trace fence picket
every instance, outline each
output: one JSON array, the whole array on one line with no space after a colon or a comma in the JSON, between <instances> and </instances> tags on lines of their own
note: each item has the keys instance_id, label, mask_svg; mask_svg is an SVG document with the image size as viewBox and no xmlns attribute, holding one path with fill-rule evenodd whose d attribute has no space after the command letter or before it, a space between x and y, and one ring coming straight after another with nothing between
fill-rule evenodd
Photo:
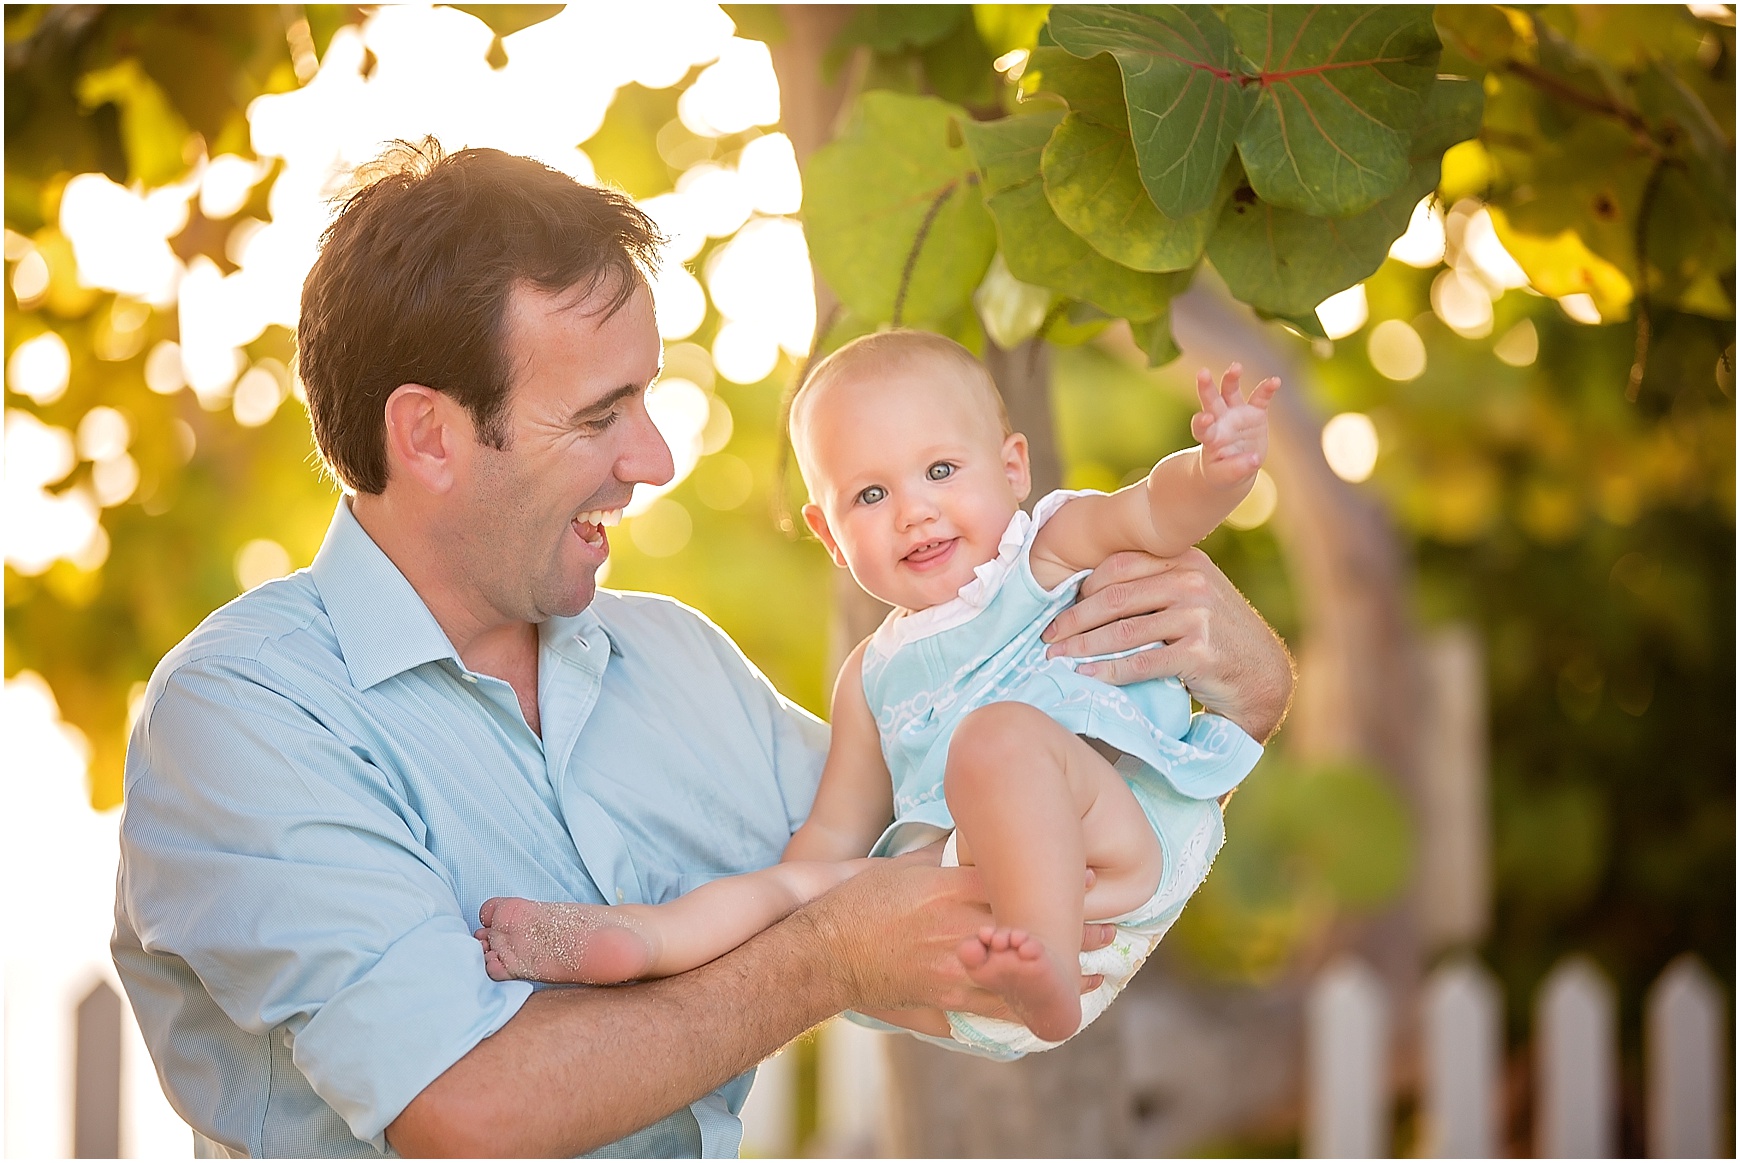
<instances>
[{"instance_id":1,"label":"fence picket","mask_svg":"<svg viewBox=\"0 0 1740 1163\"><path fill-rule=\"evenodd\" d=\"M1695 954L1684 954L1671 963L1657 980L1646 999L1645 1028L1645 1061L1647 1077L1646 1137L1650 1156L1661 1158L1707 1158L1718 1157L1722 1115L1723 1064L1721 1032L1724 1026L1724 1004L1719 987Z\"/></svg>"},{"instance_id":2,"label":"fence picket","mask_svg":"<svg viewBox=\"0 0 1740 1163\"><path fill-rule=\"evenodd\" d=\"M887 1039L892 1036L838 1018L819 1030L817 1154L834 1157L855 1158L881 1157L888 1154L889 1135Z\"/></svg>"},{"instance_id":3,"label":"fence picket","mask_svg":"<svg viewBox=\"0 0 1740 1163\"><path fill-rule=\"evenodd\" d=\"M1423 1155L1440 1158L1491 1158L1499 1154L1500 1084L1502 1065L1502 1002L1500 990L1491 973L1473 959L1464 956L1440 966L1428 979L1424 993L1424 1116Z\"/></svg>"},{"instance_id":4,"label":"fence picket","mask_svg":"<svg viewBox=\"0 0 1740 1163\"><path fill-rule=\"evenodd\" d=\"M1537 1002L1535 1021L1537 1102L1535 1116L1536 1155L1549 1158L1612 1157L1617 1151L1617 1114L1615 1000L1613 987L1589 958L1579 955L1564 958L1547 977Z\"/></svg>"},{"instance_id":5,"label":"fence picket","mask_svg":"<svg viewBox=\"0 0 1740 1163\"><path fill-rule=\"evenodd\" d=\"M1383 986L1374 973L1359 959L1345 955L1326 968L1312 985L1306 1008L1307 1090L1305 1140L1307 1156L1323 1158L1370 1158L1390 1155L1388 1024Z\"/></svg>"}]
</instances>

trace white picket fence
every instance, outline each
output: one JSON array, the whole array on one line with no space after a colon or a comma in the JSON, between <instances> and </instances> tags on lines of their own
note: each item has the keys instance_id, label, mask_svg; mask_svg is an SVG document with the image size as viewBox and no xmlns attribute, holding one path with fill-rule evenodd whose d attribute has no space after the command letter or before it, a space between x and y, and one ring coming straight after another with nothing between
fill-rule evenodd
<instances>
[{"instance_id":1,"label":"white picket fence","mask_svg":"<svg viewBox=\"0 0 1740 1163\"><path fill-rule=\"evenodd\" d=\"M1393 1124L1394 1016L1380 978L1359 960L1348 956L1327 966L1310 989L1306 1010L1303 1144L1307 1157L1366 1158L1402 1153L1438 1158L1491 1158L1505 1155L1503 995L1492 973L1472 958L1451 959L1431 973L1421 994L1419 1140L1398 1144ZM1619 1151L1618 1033L1615 990L1590 959L1576 955L1563 960L1544 980L1534 1004L1532 1154L1544 1158L1609 1158ZM1725 1000L1719 984L1695 956L1687 954L1670 963L1649 992L1645 1008L1645 1140L1650 1157L1719 1158L1729 1141L1727 1098L1731 1097ZM887 1154L887 1067L883 1036L836 1019L819 1030L817 1134L807 1145L796 1142L794 1057L780 1054L763 1066L745 1111L745 1154L784 1158L803 1148L809 1155L867 1157Z\"/></svg>"},{"instance_id":2,"label":"white picket fence","mask_svg":"<svg viewBox=\"0 0 1740 1163\"><path fill-rule=\"evenodd\" d=\"M1534 1005L1533 1153L1542 1158L1612 1157L1619 1149L1618 1033L1615 990L1590 959L1572 955L1557 965L1544 981ZM1330 965L1313 985L1307 1015L1306 1148L1312 1157L1376 1157L1410 1145L1393 1143L1388 1002L1375 974L1349 957ZM1483 966L1465 958L1443 964L1428 979L1423 990L1421 1140L1415 1149L1425 1157L1496 1157L1503 1154L1503 1005L1497 983ZM1725 1006L1720 986L1695 956L1687 954L1670 964L1650 990L1645 1006L1646 1144L1651 1157L1715 1158L1728 1141L1726 1097L1729 1090Z\"/></svg>"}]
</instances>

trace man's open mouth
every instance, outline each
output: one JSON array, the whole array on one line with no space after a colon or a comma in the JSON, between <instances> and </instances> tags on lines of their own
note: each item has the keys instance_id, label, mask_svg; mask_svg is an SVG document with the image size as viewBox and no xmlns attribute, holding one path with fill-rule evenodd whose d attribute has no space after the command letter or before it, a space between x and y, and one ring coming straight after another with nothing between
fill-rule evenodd
<instances>
[{"instance_id":1,"label":"man's open mouth","mask_svg":"<svg viewBox=\"0 0 1740 1163\"><path fill-rule=\"evenodd\" d=\"M577 535L588 544L596 546L605 543L603 528L619 525L623 515L623 509L615 509L586 511L578 515L573 522Z\"/></svg>"}]
</instances>

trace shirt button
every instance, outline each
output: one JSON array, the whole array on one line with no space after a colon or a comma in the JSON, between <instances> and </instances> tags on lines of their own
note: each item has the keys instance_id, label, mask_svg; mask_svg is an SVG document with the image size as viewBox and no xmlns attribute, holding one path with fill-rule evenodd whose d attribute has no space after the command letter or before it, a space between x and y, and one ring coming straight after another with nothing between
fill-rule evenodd
<instances>
[{"instance_id":1,"label":"shirt button","mask_svg":"<svg viewBox=\"0 0 1740 1163\"><path fill-rule=\"evenodd\" d=\"M475 684L478 682L477 676L467 673L461 675L462 679L468 683Z\"/></svg>"}]
</instances>

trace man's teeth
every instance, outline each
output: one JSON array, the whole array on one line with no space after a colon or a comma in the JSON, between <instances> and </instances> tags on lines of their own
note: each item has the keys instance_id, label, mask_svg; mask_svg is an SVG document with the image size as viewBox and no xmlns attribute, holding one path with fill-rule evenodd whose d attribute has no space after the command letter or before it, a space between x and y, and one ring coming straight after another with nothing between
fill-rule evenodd
<instances>
[{"instance_id":1,"label":"man's teeth","mask_svg":"<svg viewBox=\"0 0 1740 1163\"><path fill-rule=\"evenodd\" d=\"M623 515L623 509L589 511L582 513L576 520L581 523L604 527L613 527L619 524Z\"/></svg>"}]
</instances>

